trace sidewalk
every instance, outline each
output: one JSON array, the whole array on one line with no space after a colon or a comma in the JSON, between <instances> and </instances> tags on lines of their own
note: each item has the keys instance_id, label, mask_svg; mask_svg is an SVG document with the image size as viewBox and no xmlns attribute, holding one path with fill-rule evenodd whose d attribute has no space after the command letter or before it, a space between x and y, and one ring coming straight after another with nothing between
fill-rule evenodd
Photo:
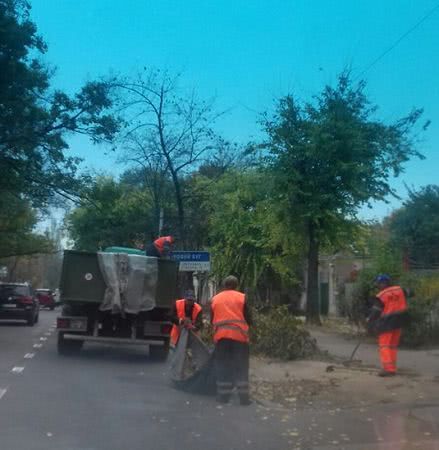
<instances>
[{"instance_id":1,"label":"sidewalk","mask_svg":"<svg viewBox=\"0 0 439 450\"><path fill-rule=\"evenodd\" d=\"M439 348L425 350L416 350L400 349L398 355L398 365L400 369L412 371L423 376L432 377L439 377ZM340 335L335 332L323 329L310 328L310 333L315 338L320 349L337 358L348 360L358 340ZM363 364L371 366L379 367L379 361L377 345L369 342L362 342L353 359L361 360Z\"/></svg>"}]
</instances>

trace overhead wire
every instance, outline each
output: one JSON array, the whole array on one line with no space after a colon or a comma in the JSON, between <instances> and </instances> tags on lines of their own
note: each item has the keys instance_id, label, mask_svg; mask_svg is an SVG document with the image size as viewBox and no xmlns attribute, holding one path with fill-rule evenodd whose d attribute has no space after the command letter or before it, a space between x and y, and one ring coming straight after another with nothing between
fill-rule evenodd
<instances>
[{"instance_id":1,"label":"overhead wire","mask_svg":"<svg viewBox=\"0 0 439 450\"><path fill-rule=\"evenodd\" d=\"M439 3L438 3L415 23L414 25L405 32L392 44L386 49L376 58L364 69L360 73L356 78L357 79L361 77L371 69L394 49L408 36L413 32L429 18L437 11L439 10Z\"/></svg>"}]
</instances>

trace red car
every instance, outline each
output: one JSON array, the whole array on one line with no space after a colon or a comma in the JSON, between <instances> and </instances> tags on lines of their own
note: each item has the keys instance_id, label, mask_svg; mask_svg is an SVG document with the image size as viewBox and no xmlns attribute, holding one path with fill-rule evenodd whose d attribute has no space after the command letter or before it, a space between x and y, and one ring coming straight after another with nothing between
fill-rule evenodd
<instances>
[{"instance_id":1,"label":"red car","mask_svg":"<svg viewBox=\"0 0 439 450\"><path fill-rule=\"evenodd\" d=\"M55 298L53 292L49 289L36 289L35 292L37 299L39 300L40 306L49 308L50 310L54 310L54 309L56 305Z\"/></svg>"}]
</instances>

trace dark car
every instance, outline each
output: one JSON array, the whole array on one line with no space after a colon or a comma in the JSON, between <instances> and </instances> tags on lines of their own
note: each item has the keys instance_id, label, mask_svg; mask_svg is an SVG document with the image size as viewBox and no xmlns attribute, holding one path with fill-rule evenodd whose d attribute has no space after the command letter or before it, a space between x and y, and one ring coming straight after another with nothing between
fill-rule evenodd
<instances>
[{"instance_id":1,"label":"dark car","mask_svg":"<svg viewBox=\"0 0 439 450\"><path fill-rule=\"evenodd\" d=\"M50 309L50 310L54 310L54 309L56 305L54 293L49 289L35 289L35 294L38 300L41 307L46 307Z\"/></svg>"},{"instance_id":2,"label":"dark car","mask_svg":"<svg viewBox=\"0 0 439 450\"><path fill-rule=\"evenodd\" d=\"M19 320L26 321L29 326L33 326L38 321L39 315L39 302L29 284L21 283L0 283L0 320Z\"/></svg>"}]
</instances>

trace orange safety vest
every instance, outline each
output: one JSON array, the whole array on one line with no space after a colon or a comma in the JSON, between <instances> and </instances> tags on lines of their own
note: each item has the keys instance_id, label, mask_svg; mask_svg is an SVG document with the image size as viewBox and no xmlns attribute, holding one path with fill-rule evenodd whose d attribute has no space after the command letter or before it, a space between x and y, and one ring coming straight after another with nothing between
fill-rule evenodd
<instances>
[{"instance_id":1,"label":"orange safety vest","mask_svg":"<svg viewBox=\"0 0 439 450\"><path fill-rule=\"evenodd\" d=\"M155 247L159 250L160 253L163 253L164 247L166 243L172 244L174 240L172 236L164 236L166 237L161 237L155 240L154 243Z\"/></svg>"},{"instance_id":2,"label":"orange safety vest","mask_svg":"<svg viewBox=\"0 0 439 450\"><path fill-rule=\"evenodd\" d=\"M177 318L183 320L185 319L185 309L186 299L181 299L176 301L176 306ZM173 346L177 345L178 340L180 335L180 327L174 323L170 335L170 341ZM202 310L202 307L198 303L194 303L192 311L192 315L191 319L193 324L194 324L199 314Z\"/></svg>"},{"instance_id":3,"label":"orange safety vest","mask_svg":"<svg viewBox=\"0 0 439 450\"><path fill-rule=\"evenodd\" d=\"M381 316L404 312L407 310L407 303L403 289L399 286L391 286L383 290L378 293L377 296L383 304L383 310Z\"/></svg>"},{"instance_id":4,"label":"orange safety vest","mask_svg":"<svg viewBox=\"0 0 439 450\"><path fill-rule=\"evenodd\" d=\"M214 329L214 342L216 343L222 339L229 339L245 343L249 342L248 332L249 328L244 316L245 296L243 293L232 290L226 290L213 297L211 306L212 312L212 322Z\"/></svg>"}]
</instances>

